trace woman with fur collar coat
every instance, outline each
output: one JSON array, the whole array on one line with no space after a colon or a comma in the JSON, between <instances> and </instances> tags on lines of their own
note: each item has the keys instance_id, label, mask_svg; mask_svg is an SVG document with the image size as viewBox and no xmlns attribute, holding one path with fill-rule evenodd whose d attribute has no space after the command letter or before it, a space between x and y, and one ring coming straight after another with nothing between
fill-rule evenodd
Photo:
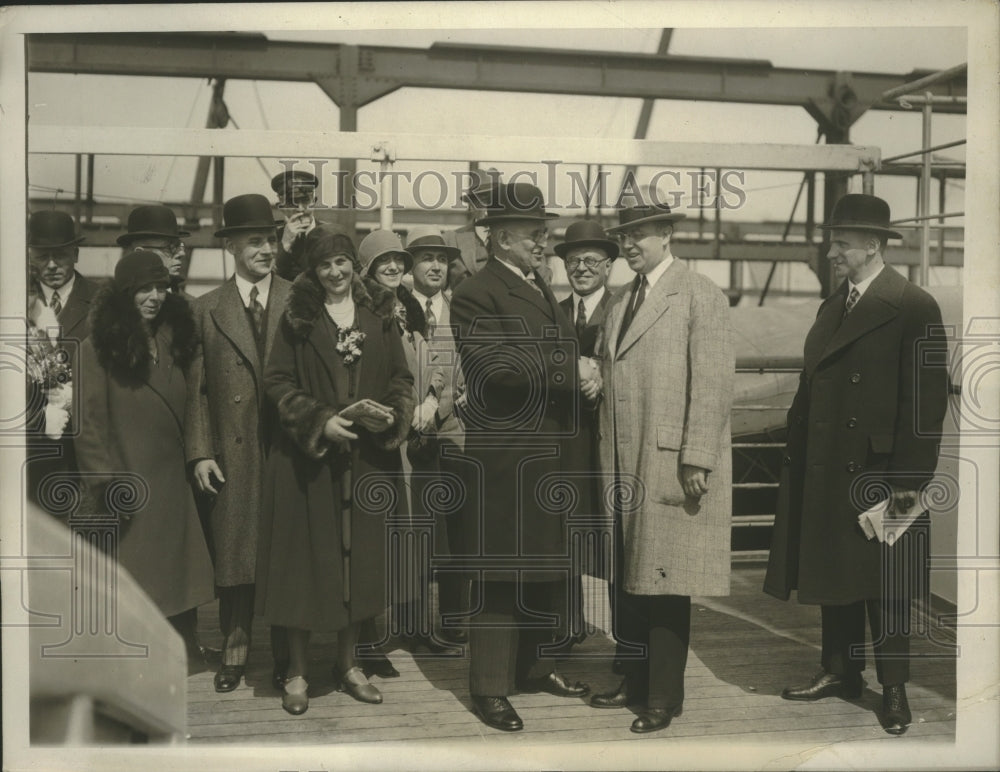
<instances>
[{"instance_id":1,"label":"woman with fur collar coat","mask_svg":"<svg viewBox=\"0 0 1000 772\"><path fill-rule=\"evenodd\" d=\"M356 663L354 651L362 624L386 610L387 527L405 508L400 447L410 426L413 409L413 381L392 316L393 295L384 289L366 286L356 273L354 246L345 234L318 228L308 235L303 254L309 267L294 281L264 375L265 392L278 409L281 427L267 462L258 555L257 609L271 625L288 627L291 654L282 706L295 715L307 710L306 655L310 630L338 631L336 671L343 689L362 702L381 702L381 696ZM391 414L348 422L337 413L366 397L388 408Z\"/></svg>"},{"instance_id":2,"label":"woman with fur collar coat","mask_svg":"<svg viewBox=\"0 0 1000 772\"><path fill-rule=\"evenodd\" d=\"M186 395L186 371L196 347L193 319L186 300L166 291L169 277L157 253L137 249L123 257L116 266L113 280L99 290L91 305L91 333L81 346L79 379L81 420L75 447L78 464L88 483L91 502L99 513L113 512L119 516L116 556L184 638L190 665L203 656L196 639L197 606L214 600L214 573L191 487L186 477L183 423Z\"/></svg>"}]
</instances>

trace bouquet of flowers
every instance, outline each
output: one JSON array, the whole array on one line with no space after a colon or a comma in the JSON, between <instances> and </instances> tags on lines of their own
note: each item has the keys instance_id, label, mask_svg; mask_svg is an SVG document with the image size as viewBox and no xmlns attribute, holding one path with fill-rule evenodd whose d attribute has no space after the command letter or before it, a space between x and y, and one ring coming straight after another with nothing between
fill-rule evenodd
<instances>
[{"instance_id":1,"label":"bouquet of flowers","mask_svg":"<svg viewBox=\"0 0 1000 772\"><path fill-rule=\"evenodd\" d=\"M72 398L72 375L68 352L60 345L57 338L58 322L48 307L42 306L35 319L29 321L26 354L27 375L33 383L46 397L45 418L45 435L54 440L61 438L69 421Z\"/></svg>"},{"instance_id":2,"label":"bouquet of flowers","mask_svg":"<svg viewBox=\"0 0 1000 772\"><path fill-rule=\"evenodd\" d=\"M356 327L352 327L347 329L342 328L338 330L336 349L343 357L345 365L349 366L360 360L362 353L362 348L366 335Z\"/></svg>"}]
</instances>

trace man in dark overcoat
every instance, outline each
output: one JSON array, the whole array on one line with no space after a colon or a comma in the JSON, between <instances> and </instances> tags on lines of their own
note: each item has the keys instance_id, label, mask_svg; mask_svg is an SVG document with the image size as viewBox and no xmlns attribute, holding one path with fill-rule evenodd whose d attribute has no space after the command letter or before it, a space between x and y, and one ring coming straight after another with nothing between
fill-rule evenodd
<instances>
[{"instance_id":1,"label":"man in dark overcoat","mask_svg":"<svg viewBox=\"0 0 1000 772\"><path fill-rule=\"evenodd\" d=\"M919 491L934 475L947 396L946 341L942 336L940 311L934 299L883 262L887 239L901 237L889 227L891 211L884 200L870 195L850 194L838 201L827 228L832 232L828 257L842 284L821 306L806 339L800 385L788 414L788 437L769 562L764 590L783 600L796 588L799 602L822 606L822 669L808 684L784 689L784 699L810 701L834 695L853 699L862 696L866 613L871 627L877 677L883 688L881 721L887 733L902 734L912 719L904 686L909 677L909 631L912 582L927 570L922 552L929 520L925 511L893 545L868 538L857 520L862 512L887 499L889 519L919 512Z\"/></svg>"},{"instance_id":2,"label":"man in dark overcoat","mask_svg":"<svg viewBox=\"0 0 1000 772\"><path fill-rule=\"evenodd\" d=\"M44 210L30 215L28 227L29 296L33 296L37 308L29 310L29 319L44 306L51 312L47 317L58 322L58 331L46 330L54 335L54 344L64 351L70 371L70 390L79 370L79 345L90 333L89 315L93 296L99 287L74 269L79 257L79 244L85 240L77 235L75 224L71 216L63 212ZM68 407L69 420L63 425L59 439L53 439L45 433L57 434L60 427L46 425L47 390L31 384L28 392L26 493L28 500L39 503L46 511L66 515L49 486L56 484L58 479L76 472L73 438L78 432L79 398L72 399ZM48 484L42 482L52 474Z\"/></svg>"},{"instance_id":3,"label":"man in dark overcoat","mask_svg":"<svg viewBox=\"0 0 1000 772\"><path fill-rule=\"evenodd\" d=\"M581 219L573 222L567 227L563 243L555 245L554 252L563 259L572 293L558 304L573 325L579 344L580 356L591 358L595 356L598 335L614 299L606 286L613 261L619 256L619 245L610 239L597 221ZM588 484L584 486L576 513L595 522L603 521L601 504L604 486L600 477L599 428L596 411L583 409L581 441L586 445L588 462L585 468L590 477ZM602 579L611 580L604 566L610 565L611 557L604 548L610 541L610 524L601 522L593 531L584 561L587 572ZM564 649L569 652L573 644L582 642L586 636L583 603L582 579L578 576L571 585L570 600L571 608L570 637ZM609 598L613 604L609 582Z\"/></svg>"},{"instance_id":4,"label":"man in dark overcoat","mask_svg":"<svg viewBox=\"0 0 1000 772\"><path fill-rule=\"evenodd\" d=\"M466 455L478 465L478 483L471 488L472 506L465 507L465 532L470 552L481 560L472 592L480 610L470 621L470 690L475 711L489 727L517 732L524 724L506 697L515 691L545 691L559 696L578 697L590 690L585 685L568 683L555 671L554 660L540 658L540 645L552 641L553 627L538 626L540 614L553 615L564 628L566 620L565 590L570 571L567 546L566 501L555 489L581 463L574 457L579 423L581 380L575 334L546 284L537 274L547 237L545 209L540 191L533 184L500 184L492 193L486 215L476 223L490 226L491 257L484 267L457 286L450 307L457 329L459 354L466 384Z\"/></svg>"},{"instance_id":5,"label":"man in dark overcoat","mask_svg":"<svg viewBox=\"0 0 1000 772\"><path fill-rule=\"evenodd\" d=\"M185 421L187 459L199 492L212 498L208 523L215 555L215 581L219 598L220 627L224 639L221 666L215 677L216 692L234 691L243 675L249 651L253 612L258 530L264 460L276 420L263 392L262 373L292 285L272 272L277 242L270 204L264 196L249 194L230 199L224 206L224 227L216 233L235 260L235 273L225 283L192 302L199 344L191 369ZM275 656L275 681L279 681L287 664L281 631L272 629L272 649Z\"/></svg>"}]
</instances>

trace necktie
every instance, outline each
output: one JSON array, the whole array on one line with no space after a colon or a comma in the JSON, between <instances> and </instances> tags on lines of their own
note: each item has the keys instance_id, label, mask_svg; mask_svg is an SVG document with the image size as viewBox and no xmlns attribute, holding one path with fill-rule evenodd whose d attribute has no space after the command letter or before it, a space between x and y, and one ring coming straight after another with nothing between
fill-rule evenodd
<instances>
[{"instance_id":1,"label":"necktie","mask_svg":"<svg viewBox=\"0 0 1000 772\"><path fill-rule=\"evenodd\" d=\"M626 310L619 333L617 345L620 346L626 332L639 308L642 304L645 298L648 281L644 274L640 277L636 277L636 286L633 290L633 296L634 300L631 300L629 306Z\"/></svg>"},{"instance_id":2,"label":"necktie","mask_svg":"<svg viewBox=\"0 0 1000 772\"><path fill-rule=\"evenodd\" d=\"M63 307L60 299L58 291L54 291L51 298L50 303L50 307L53 313L57 318L61 312Z\"/></svg>"},{"instance_id":3,"label":"necktie","mask_svg":"<svg viewBox=\"0 0 1000 772\"><path fill-rule=\"evenodd\" d=\"M530 274L524 277L529 286L539 294L540 296L544 297L544 293L541 288L536 282L534 274Z\"/></svg>"},{"instance_id":4,"label":"necktie","mask_svg":"<svg viewBox=\"0 0 1000 772\"><path fill-rule=\"evenodd\" d=\"M253 320L254 331L255 337L259 340L263 334L263 324L264 308L258 299L259 293L257 286L252 286L249 297L250 301L249 309Z\"/></svg>"},{"instance_id":5,"label":"necktie","mask_svg":"<svg viewBox=\"0 0 1000 772\"><path fill-rule=\"evenodd\" d=\"M586 329L587 317L585 304L583 298L581 298L578 305L575 323L576 331L578 339L581 339Z\"/></svg>"},{"instance_id":6,"label":"necktie","mask_svg":"<svg viewBox=\"0 0 1000 772\"><path fill-rule=\"evenodd\" d=\"M851 291L845 305L842 319L846 319L849 314L856 305L860 298L860 294L857 288L855 286Z\"/></svg>"},{"instance_id":7,"label":"necktie","mask_svg":"<svg viewBox=\"0 0 1000 772\"><path fill-rule=\"evenodd\" d=\"M434 328L437 322L435 312L434 314L432 301L429 297L426 301L425 310L425 316L428 335L433 337Z\"/></svg>"}]
</instances>

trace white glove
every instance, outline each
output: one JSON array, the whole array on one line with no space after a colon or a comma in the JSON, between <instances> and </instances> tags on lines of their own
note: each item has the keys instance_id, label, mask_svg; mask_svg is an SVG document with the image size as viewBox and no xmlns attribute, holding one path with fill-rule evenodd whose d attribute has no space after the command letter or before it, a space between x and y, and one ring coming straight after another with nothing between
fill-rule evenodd
<instances>
[{"instance_id":1,"label":"white glove","mask_svg":"<svg viewBox=\"0 0 1000 772\"><path fill-rule=\"evenodd\" d=\"M69 412L62 407L50 404L45 407L45 432L46 436L53 440L57 440L61 438L69 420Z\"/></svg>"}]
</instances>

